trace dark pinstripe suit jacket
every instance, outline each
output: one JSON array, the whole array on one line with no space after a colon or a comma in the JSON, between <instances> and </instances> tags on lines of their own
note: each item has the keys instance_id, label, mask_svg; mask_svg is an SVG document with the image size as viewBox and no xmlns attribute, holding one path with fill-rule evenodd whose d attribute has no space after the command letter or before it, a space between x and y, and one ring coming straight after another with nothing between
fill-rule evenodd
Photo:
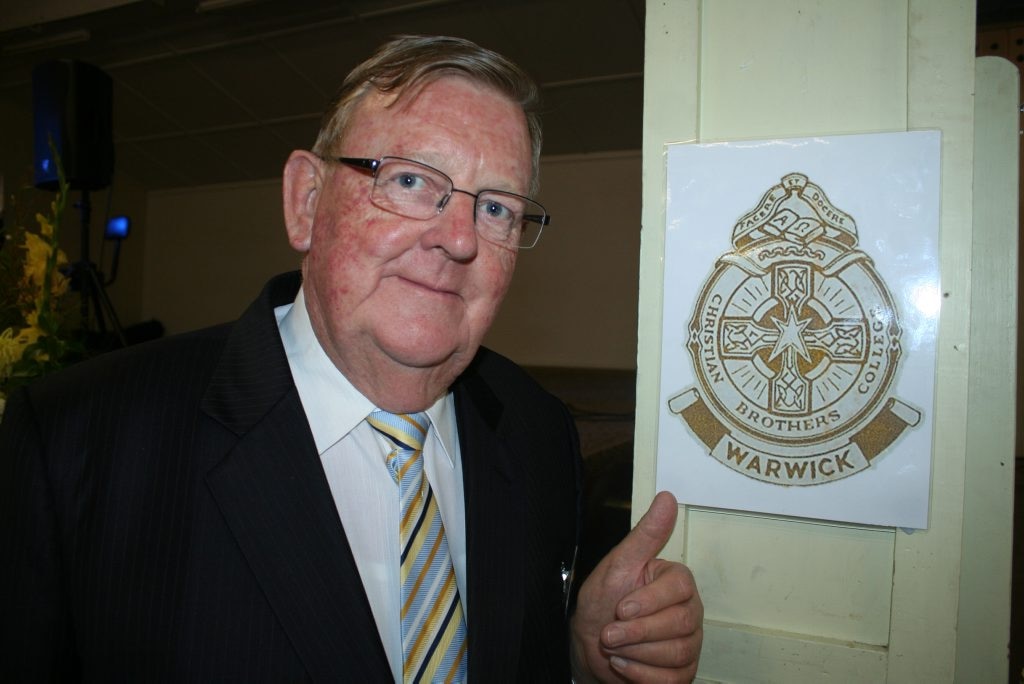
<instances>
[{"instance_id":1,"label":"dark pinstripe suit jacket","mask_svg":"<svg viewBox=\"0 0 1024 684\"><path fill-rule=\"evenodd\" d=\"M275 278L238 322L109 354L37 383L9 399L0 438L0 681L81 680L104 682L202 681L206 682L389 681L389 667L290 373L272 314L273 307L292 300L299 284L297 273ZM561 569L572 562L578 527L579 459L575 431L566 409L501 356L483 349L453 387L463 454L467 527L470 678L476 682L568 680L567 645Z\"/></svg>"}]
</instances>

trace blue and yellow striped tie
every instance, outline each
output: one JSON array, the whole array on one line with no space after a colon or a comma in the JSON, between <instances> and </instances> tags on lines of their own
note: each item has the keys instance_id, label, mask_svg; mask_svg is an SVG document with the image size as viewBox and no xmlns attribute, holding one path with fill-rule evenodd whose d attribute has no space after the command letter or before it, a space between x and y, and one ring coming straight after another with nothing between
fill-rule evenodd
<instances>
[{"instance_id":1,"label":"blue and yellow striped tie","mask_svg":"<svg viewBox=\"0 0 1024 684\"><path fill-rule=\"evenodd\" d=\"M377 410L366 419L369 424L388 438L396 448L388 455L388 467L399 486L401 505L400 537L401 541L402 629L404 682L465 682L467 669L466 625L450 554L438 505L423 471L422 448L430 423L426 414L393 414Z\"/></svg>"}]
</instances>

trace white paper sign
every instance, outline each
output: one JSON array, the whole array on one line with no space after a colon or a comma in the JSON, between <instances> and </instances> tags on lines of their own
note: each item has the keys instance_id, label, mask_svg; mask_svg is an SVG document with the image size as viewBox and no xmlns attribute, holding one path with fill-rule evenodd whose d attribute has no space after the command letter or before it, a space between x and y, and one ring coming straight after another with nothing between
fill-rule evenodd
<instances>
[{"instance_id":1,"label":"white paper sign","mask_svg":"<svg viewBox=\"0 0 1024 684\"><path fill-rule=\"evenodd\" d=\"M916 132L669 146L662 361L657 481L685 504L879 525L926 529L928 517L936 337L941 299L938 258L940 133Z\"/></svg>"}]
</instances>

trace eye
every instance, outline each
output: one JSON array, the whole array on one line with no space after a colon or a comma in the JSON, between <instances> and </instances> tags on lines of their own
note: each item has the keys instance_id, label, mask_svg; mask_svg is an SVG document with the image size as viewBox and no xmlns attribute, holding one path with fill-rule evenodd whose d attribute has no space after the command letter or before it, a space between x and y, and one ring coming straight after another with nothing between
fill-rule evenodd
<instances>
[{"instance_id":1,"label":"eye","mask_svg":"<svg viewBox=\"0 0 1024 684\"><path fill-rule=\"evenodd\" d=\"M422 175L408 171L401 171L394 174L387 179L387 182L399 189L413 191L426 189L429 185L426 179Z\"/></svg>"},{"instance_id":2,"label":"eye","mask_svg":"<svg viewBox=\"0 0 1024 684\"><path fill-rule=\"evenodd\" d=\"M478 212L482 218L503 222L510 222L515 214L510 208L499 202L493 199L484 199L478 205Z\"/></svg>"}]
</instances>

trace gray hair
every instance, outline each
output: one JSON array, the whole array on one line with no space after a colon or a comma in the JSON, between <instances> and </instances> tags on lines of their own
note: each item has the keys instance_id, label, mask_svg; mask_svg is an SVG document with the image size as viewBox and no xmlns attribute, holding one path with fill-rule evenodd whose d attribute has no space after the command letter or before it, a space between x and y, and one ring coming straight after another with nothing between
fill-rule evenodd
<instances>
[{"instance_id":1,"label":"gray hair","mask_svg":"<svg viewBox=\"0 0 1024 684\"><path fill-rule=\"evenodd\" d=\"M530 195L537 191L542 134L538 113L540 93L535 82L518 66L503 56L461 38L437 36L399 36L379 48L375 54L352 70L345 79L323 115L320 130L312 151L320 157L330 156L332 148L343 138L355 108L371 89L386 93L394 91L399 98L441 76L456 74L494 89L520 106L525 114L530 138L532 155Z\"/></svg>"}]
</instances>

